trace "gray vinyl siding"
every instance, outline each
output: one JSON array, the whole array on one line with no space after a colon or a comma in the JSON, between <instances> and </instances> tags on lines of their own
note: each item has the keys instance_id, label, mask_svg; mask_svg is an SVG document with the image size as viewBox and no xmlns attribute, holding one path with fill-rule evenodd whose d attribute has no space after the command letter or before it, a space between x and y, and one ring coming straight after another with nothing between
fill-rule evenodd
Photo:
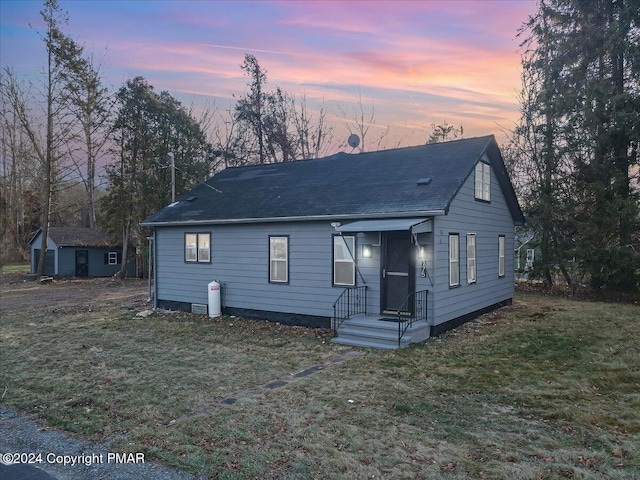
<instances>
[{"instance_id":1,"label":"gray vinyl siding","mask_svg":"<svg viewBox=\"0 0 640 480\"><path fill-rule=\"evenodd\" d=\"M329 317L333 314L332 306L345 287L332 285L332 237L335 233L330 221L298 222L156 228L156 295L157 300L207 304L207 284L214 278L225 285L224 306L234 308ZM417 247L413 247L410 255L416 255L415 290L428 289L428 320L431 325L438 325L513 297L513 259L514 225L508 208L492 169L490 203L474 200L474 172L470 175L452 202L448 214L433 218L433 232L417 235L420 245L426 247L427 275L422 278ZM367 313L380 314L380 235L376 233L358 233L356 240L356 285L367 285ZM285 284L269 283L269 236L288 236L289 283ZM201 232L211 233L211 264L184 263L184 234ZM460 287L449 288L449 265L448 238L450 233L458 233L460 240ZM467 232L476 234L476 283L467 285ZM498 277L498 235L505 236L505 277ZM362 259L362 247L365 243L373 245L371 259Z\"/></svg>"},{"instance_id":2,"label":"gray vinyl siding","mask_svg":"<svg viewBox=\"0 0 640 480\"><path fill-rule=\"evenodd\" d=\"M86 248L64 247L66 248L58 248L58 276L75 276L76 271L75 270L75 254L76 250L89 250ZM91 268L91 259L88 259L89 263L89 268Z\"/></svg>"},{"instance_id":3,"label":"gray vinyl siding","mask_svg":"<svg viewBox=\"0 0 640 480\"><path fill-rule=\"evenodd\" d=\"M381 260L380 237L379 233L370 232L356 234L357 265L360 273L356 272L357 285L367 285L367 313L372 314L376 314L380 312L380 264ZM372 254L371 258L367 259L362 258L362 246L366 244L372 245Z\"/></svg>"},{"instance_id":4,"label":"gray vinyl siding","mask_svg":"<svg viewBox=\"0 0 640 480\"><path fill-rule=\"evenodd\" d=\"M31 242L31 273L35 274L37 270L36 256L35 251L40 250L42 238L42 233L39 233ZM57 268L58 263L57 260L57 249L55 244L49 237L47 240L47 250L53 252L54 256L54 260L53 269L47 268L44 274L54 276L58 275Z\"/></svg>"},{"instance_id":5,"label":"gray vinyl siding","mask_svg":"<svg viewBox=\"0 0 640 480\"><path fill-rule=\"evenodd\" d=\"M512 218L492 168L491 173L491 203L474 200L474 172L470 175L452 202L447 215L435 218L434 223L435 243L434 247L435 271L435 301L433 313L436 325L462 316L486 307L512 298L514 293L513 263L514 227ZM459 233L460 245L460 287L449 287L449 243L448 238L450 233ZM476 254L477 276L476 283L467 284L467 233L476 233ZM498 277L498 238L502 234L505 238L505 277Z\"/></svg>"},{"instance_id":6,"label":"gray vinyl siding","mask_svg":"<svg viewBox=\"0 0 640 480\"><path fill-rule=\"evenodd\" d=\"M88 277L105 277L114 275L120 270L121 264L111 265L105 264L104 256L110 252L115 252L121 256L121 248L117 247L110 248L92 247L62 247L54 249L56 256L56 276L64 277L75 276L76 272L76 251L85 250L88 252ZM127 269L127 274L130 276L135 275L135 266L132 262Z\"/></svg>"},{"instance_id":7,"label":"gray vinyl siding","mask_svg":"<svg viewBox=\"0 0 640 480\"><path fill-rule=\"evenodd\" d=\"M415 291L428 290L427 299L427 322L431 325L435 324L435 267L433 251L434 251L434 232L418 234L418 242L420 246L425 248L426 271L426 276L422 277L421 268L421 261L419 258L419 252L416 247L412 248L412 255L416 255L415 282Z\"/></svg>"},{"instance_id":8,"label":"gray vinyl siding","mask_svg":"<svg viewBox=\"0 0 640 480\"><path fill-rule=\"evenodd\" d=\"M123 251L118 247L109 248L93 247L63 247L58 249L58 276L75 276L76 272L76 251L83 250L88 251L88 277L105 277L114 275L121 270L121 264L111 265L105 264L105 255L109 252L116 252L120 257ZM127 269L127 274L130 276L135 274L135 268L130 264Z\"/></svg>"},{"instance_id":9,"label":"gray vinyl siding","mask_svg":"<svg viewBox=\"0 0 640 480\"><path fill-rule=\"evenodd\" d=\"M332 237L335 231L327 222L304 222L227 225L194 228L170 227L156 229L156 255L161 261L157 262L156 283L158 300L207 304L207 284L215 279L224 284L225 290L224 303L226 307L330 317L333 313L332 306L345 287L332 286ZM289 237L289 282L285 284L269 283L269 235ZM188 233L211 232L211 264L184 263L184 234ZM379 305L379 296L374 285L379 282L375 250L373 259L361 259L362 239L356 238L356 254L358 265L367 285L371 286L368 298L368 306ZM356 271L356 285L363 285L363 280Z\"/></svg>"}]
</instances>

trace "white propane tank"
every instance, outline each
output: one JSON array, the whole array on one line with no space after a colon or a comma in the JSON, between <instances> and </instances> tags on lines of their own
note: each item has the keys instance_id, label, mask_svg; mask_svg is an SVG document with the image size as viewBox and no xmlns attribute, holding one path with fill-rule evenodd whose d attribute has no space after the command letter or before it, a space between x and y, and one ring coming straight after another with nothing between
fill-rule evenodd
<instances>
[{"instance_id":1,"label":"white propane tank","mask_svg":"<svg viewBox=\"0 0 640 480\"><path fill-rule=\"evenodd\" d=\"M221 287L219 281L214 280L208 284L208 315L211 317L217 317L221 315Z\"/></svg>"}]
</instances>

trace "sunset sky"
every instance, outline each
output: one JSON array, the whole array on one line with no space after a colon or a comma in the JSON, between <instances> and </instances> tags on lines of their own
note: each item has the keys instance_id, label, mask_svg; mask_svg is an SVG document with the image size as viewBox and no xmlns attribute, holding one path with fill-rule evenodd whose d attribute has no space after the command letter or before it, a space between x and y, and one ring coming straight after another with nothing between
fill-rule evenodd
<instances>
[{"instance_id":1,"label":"sunset sky","mask_svg":"<svg viewBox=\"0 0 640 480\"><path fill-rule=\"evenodd\" d=\"M510 129L518 116L516 95L520 87L520 42L516 32L536 9L536 1L372 1L266 1L250 2L142 0L116 1L59 0L61 8L69 13L69 23L65 31L98 57L104 56L104 79L114 90L132 76L144 76L158 91L167 90L184 104L213 105L223 112L233 106L233 95L243 95L247 81L240 68L245 53L252 53L267 72L269 90L279 86L289 93L300 95L305 93L310 107L316 107L322 101L334 120L341 143L347 138L344 115L354 117L359 94L366 111L375 110L376 123L369 134L372 140L390 125L386 146L423 144L432 123L463 125L466 137L495 133L501 142L503 129ZM37 78L45 63L44 47L34 27L41 28L42 1L20 0L0 0L0 63L29 78Z\"/></svg>"}]
</instances>

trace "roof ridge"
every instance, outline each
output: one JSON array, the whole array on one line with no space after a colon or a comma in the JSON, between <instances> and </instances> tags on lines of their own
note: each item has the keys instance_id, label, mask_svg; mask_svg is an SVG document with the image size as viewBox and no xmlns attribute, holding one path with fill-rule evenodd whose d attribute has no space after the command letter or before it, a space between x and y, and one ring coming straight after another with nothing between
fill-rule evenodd
<instances>
[{"instance_id":1,"label":"roof ridge","mask_svg":"<svg viewBox=\"0 0 640 480\"><path fill-rule=\"evenodd\" d=\"M426 148L459 142L466 142L474 140L487 139L490 141L496 137L492 134L487 135L449 140L430 144L429 143L391 148L389 149L374 150L355 153L350 153L343 151L321 157L293 160L286 162L263 163L259 164L235 166L231 167L227 167L216 174L216 175L226 171L237 171L243 169L262 168L266 168L270 166L281 166L291 164L291 165L302 162L307 163L315 161L325 161L334 160L339 156L352 156L357 157L370 155L374 154L404 151L421 148Z\"/></svg>"}]
</instances>

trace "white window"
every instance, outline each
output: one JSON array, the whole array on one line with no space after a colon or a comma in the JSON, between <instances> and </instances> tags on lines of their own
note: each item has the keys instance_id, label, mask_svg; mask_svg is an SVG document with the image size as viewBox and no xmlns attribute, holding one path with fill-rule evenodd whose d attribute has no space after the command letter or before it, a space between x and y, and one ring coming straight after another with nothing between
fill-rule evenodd
<instances>
[{"instance_id":1,"label":"white window","mask_svg":"<svg viewBox=\"0 0 640 480\"><path fill-rule=\"evenodd\" d=\"M185 262L197 262L197 234L185 234Z\"/></svg>"},{"instance_id":2,"label":"white window","mask_svg":"<svg viewBox=\"0 0 640 480\"><path fill-rule=\"evenodd\" d=\"M288 283L288 242L289 238L286 236L269 236L269 281L275 283Z\"/></svg>"},{"instance_id":3,"label":"white window","mask_svg":"<svg viewBox=\"0 0 640 480\"><path fill-rule=\"evenodd\" d=\"M498 272L500 277L506 276L505 275L505 237L502 235L498 237L499 241L499 257Z\"/></svg>"},{"instance_id":4,"label":"white window","mask_svg":"<svg viewBox=\"0 0 640 480\"><path fill-rule=\"evenodd\" d=\"M471 284L476 282L476 234L467 234L467 283Z\"/></svg>"},{"instance_id":5,"label":"white window","mask_svg":"<svg viewBox=\"0 0 640 480\"><path fill-rule=\"evenodd\" d=\"M118 252L108 252L108 265L117 265L118 263Z\"/></svg>"},{"instance_id":6,"label":"white window","mask_svg":"<svg viewBox=\"0 0 640 480\"><path fill-rule=\"evenodd\" d=\"M204 263L210 263L211 259L210 252L210 233L185 233L185 252L184 256L185 262Z\"/></svg>"},{"instance_id":7,"label":"white window","mask_svg":"<svg viewBox=\"0 0 640 480\"><path fill-rule=\"evenodd\" d=\"M355 286L355 264L354 260L355 250L355 237L351 236L345 236L335 235L333 239L333 284L344 286Z\"/></svg>"},{"instance_id":8,"label":"white window","mask_svg":"<svg viewBox=\"0 0 640 480\"><path fill-rule=\"evenodd\" d=\"M210 234L198 234L198 262L210 263Z\"/></svg>"},{"instance_id":9,"label":"white window","mask_svg":"<svg viewBox=\"0 0 640 480\"><path fill-rule=\"evenodd\" d=\"M449 254L450 286L457 286L460 284L459 257L459 234L449 234Z\"/></svg>"},{"instance_id":10,"label":"white window","mask_svg":"<svg viewBox=\"0 0 640 480\"><path fill-rule=\"evenodd\" d=\"M481 200L486 201L490 201L490 181L491 177L490 170L490 165L484 162L480 162L476 165L475 172L475 198Z\"/></svg>"}]
</instances>

